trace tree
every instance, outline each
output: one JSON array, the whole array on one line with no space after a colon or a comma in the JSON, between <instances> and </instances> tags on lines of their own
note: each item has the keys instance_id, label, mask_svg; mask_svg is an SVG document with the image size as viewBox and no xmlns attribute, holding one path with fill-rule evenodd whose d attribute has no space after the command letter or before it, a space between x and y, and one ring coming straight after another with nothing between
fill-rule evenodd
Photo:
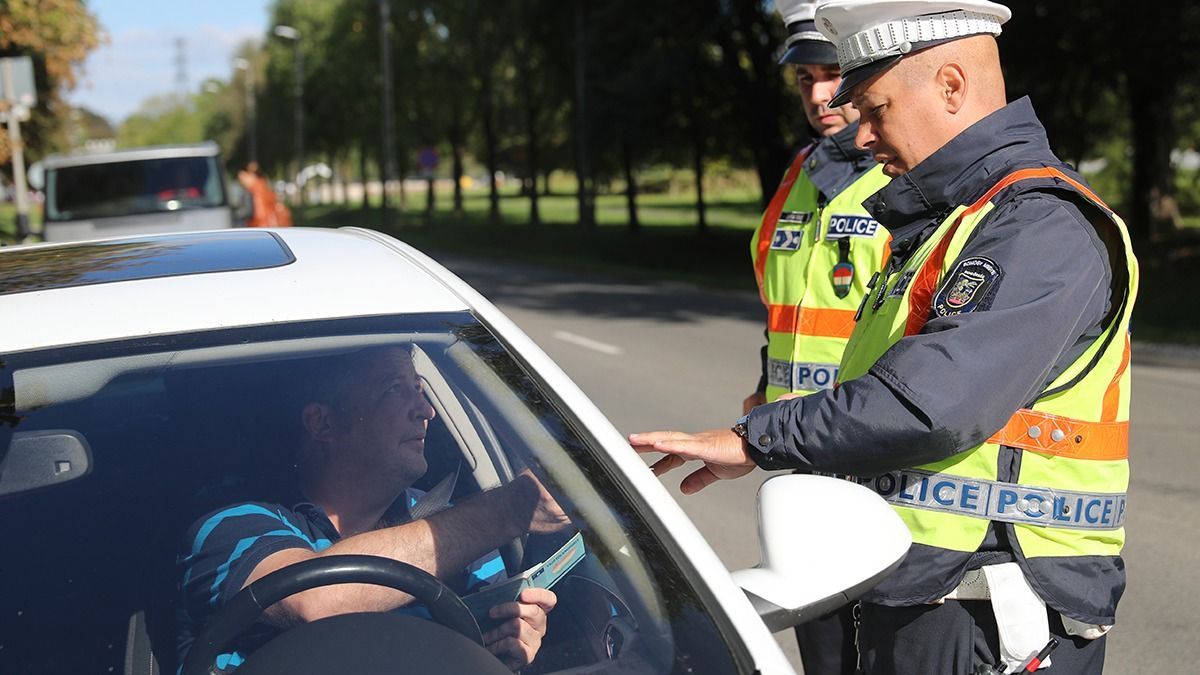
<instances>
[{"instance_id":1,"label":"tree","mask_svg":"<svg viewBox=\"0 0 1200 675\"><path fill-rule=\"evenodd\" d=\"M40 155L66 142L59 134L65 121L68 108L61 99L61 93L74 87L85 59L105 38L96 19L79 0L0 0L0 57L29 56L33 59L38 101L29 121L22 126L22 135L31 155ZM11 151L7 134L0 136L0 163L8 163Z\"/></svg>"}]
</instances>

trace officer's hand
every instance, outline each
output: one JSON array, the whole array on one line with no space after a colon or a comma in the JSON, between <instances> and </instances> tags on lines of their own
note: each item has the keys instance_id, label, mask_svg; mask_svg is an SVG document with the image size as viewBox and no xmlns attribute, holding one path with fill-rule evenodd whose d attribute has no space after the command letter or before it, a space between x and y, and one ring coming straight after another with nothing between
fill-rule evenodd
<instances>
[{"instance_id":1,"label":"officer's hand","mask_svg":"<svg viewBox=\"0 0 1200 675\"><path fill-rule=\"evenodd\" d=\"M729 429L718 429L691 434L679 432L656 432L631 434L628 441L638 453L659 452L668 454L650 467L656 475L661 475L692 460L701 460L705 465L685 477L679 487L684 494L693 494L717 481L738 478L751 472L756 466L750 456L742 438Z\"/></svg>"},{"instance_id":2,"label":"officer's hand","mask_svg":"<svg viewBox=\"0 0 1200 675\"><path fill-rule=\"evenodd\" d=\"M514 671L531 663L539 650L546 631L547 615L556 605L557 597L551 590L539 588L527 588L521 592L516 602L504 603L493 607L489 612L489 617L509 619L502 624L482 636L486 648Z\"/></svg>"},{"instance_id":3,"label":"officer's hand","mask_svg":"<svg viewBox=\"0 0 1200 675\"><path fill-rule=\"evenodd\" d=\"M765 392L755 392L744 399L743 404L742 413L743 415L747 414L755 407L766 404L766 397Z\"/></svg>"}]
</instances>

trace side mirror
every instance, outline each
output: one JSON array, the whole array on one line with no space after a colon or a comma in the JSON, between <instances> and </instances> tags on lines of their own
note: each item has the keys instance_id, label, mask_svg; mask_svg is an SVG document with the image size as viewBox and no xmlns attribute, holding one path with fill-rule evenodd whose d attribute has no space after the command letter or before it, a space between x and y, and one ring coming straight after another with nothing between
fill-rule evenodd
<instances>
[{"instance_id":1,"label":"side mirror","mask_svg":"<svg viewBox=\"0 0 1200 675\"><path fill-rule=\"evenodd\" d=\"M57 485L84 477L91 472L91 452L87 441L78 432L70 430L50 430L31 432L13 432L7 452L0 463L0 496L10 496Z\"/></svg>"},{"instance_id":2,"label":"side mirror","mask_svg":"<svg viewBox=\"0 0 1200 675\"><path fill-rule=\"evenodd\" d=\"M781 475L770 479L761 486L758 497L761 561L757 566L732 573L735 581L745 592L771 632L777 632L829 612L861 596L899 566L911 545L910 531L891 507L870 489L842 479L810 475Z\"/></svg>"}]
</instances>

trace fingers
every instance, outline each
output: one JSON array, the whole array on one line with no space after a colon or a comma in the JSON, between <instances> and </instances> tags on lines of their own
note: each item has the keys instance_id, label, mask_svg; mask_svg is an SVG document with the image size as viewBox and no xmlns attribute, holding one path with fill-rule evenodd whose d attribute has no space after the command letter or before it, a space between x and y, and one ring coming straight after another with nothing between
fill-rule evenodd
<instances>
[{"instance_id":1,"label":"fingers","mask_svg":"<svg viewBox=\"0 0 1200 675\"><path fill-rule=\"evenodd\" d=\"M544 613L548 613L552 611L556 605L557 601L557 595L548 589L538 588L526 588L518 595L518 602L524 605L535 605L541 609Z\"/></svg>"},{"instance_id":2,"label":"fingers","mask_svg":"<svg viewBox=\"0 0 1200 675\"><path fill-rule=\"evenodd\" d=\"M521 592L518 602L504 603L492 608L488 614L494 618L507 618L508 620L483 635L483 640L489 651L498 657L511 669L515 670L531 663L539 649L546 630L546 615L557 603L557 595L546 589L530 588Z\"/></svg>"},{"instance_id":3,"label":"fingers","mask_svg":"<svg viewBox=\"0 0 1200 675\"><path fill-rule=\"evenodd\" d=\"M707 466L703 466L684 478L680 485L680 489L683 494L688 495L694 494L721 479L713 473L711 469Z\"/></svg>"},{"instance_id":4,"label":"fingers","mask_svg":"<svg viewBox=\"0 0 1200 675\"><path fill-rule=\"evenodd\" d=\"M674 469L684 465L687 460L675 455L666 455L651 465L651 469L655 476L660 476Z\"/></svg>"},{"instance_id":5,"label":"fingers","mask_svg":"<svg viewBox=\"0 0 1200 675\"><path fill-rule=\"evenodd\" d=\"M631 445L637 451L641 453L650 452L660 452L654 447L657 442L691 437L690 434L674 431L658 431L654 432L636 433L629 434L628 439Z\"/></svg>"}]
</instances>

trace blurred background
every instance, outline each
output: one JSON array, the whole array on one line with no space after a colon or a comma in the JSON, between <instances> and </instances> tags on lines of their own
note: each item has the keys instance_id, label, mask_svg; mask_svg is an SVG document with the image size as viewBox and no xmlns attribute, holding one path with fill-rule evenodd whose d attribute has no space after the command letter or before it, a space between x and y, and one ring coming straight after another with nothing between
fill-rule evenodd
<instances>
[{"instance_id":1,"label":"blurred background","mask_svg":"<svg viewBox=\"0 0 1200 675\"><path fill-rule=\"evenodd\" d=\"M406 228L404 238L422 247L680 278L726 288L753 288L744 245L793 152L807 141L807 129L788 71L775 64L785 31L770 2L759 0L453 0L270 0L186 2L153 5L127 0L8 0L0 5L0 56L32 56L38 97L23 130L27 164L52 153L215 140L231 177L253 159L305 224ZM1011 99L1030 94L1060 157L1078 167L1129 224L1148 275L1134 330L1143 338L1200 343L1200 332L1177 319L1195 313L1200 249L1200 6L1175 1L1136 7L1114 0L1068 3L1051 0L1010 0L1014 15L1000 39ZM10 137L0 134L0 183L11 202ZM0 237L13 236L11 205L0 206Z\"/></svg>"},{"instance_id":2,"label":"blurred background","mask_svg":"<svg viewBox=\"0 0 1200 675\"><path fill-rule=\"evenodd\" d=\"M0 0L0 57L31 57L37 99L20 125L27 166L52 155L214 140L233 193L238 172L254 161L300 224L331 227L354 225L384 230L432 254L491 298L558 361L622 431L711 428L732 422L757 379L764 317L748 258L750 237L792 154L809 140L790 72L776 65L785 33L771 2L760 0L186 0L153 3L130 0ZM1200 389L1200 65L1200 3L1006 0L1014 15L999 39L1011 100L1029 94L1060 157L1078 168L1129 224L1144 273L1133 324L1135 381L1128 590L1109 650L1109 672L1184 672L1200 658L1200 642L1182 639L1200 619L1200 596L1188 564L1200 526L1190 473L1200 422L1194 412ZM755 564L755 476L679 500L730 568ZM31 192L31 238L17 233L11 125L0 136L0 244L39 238L39 192ZM794 638L781 632L779 640L797 664Z\"/></svg>"}]
</instances>

